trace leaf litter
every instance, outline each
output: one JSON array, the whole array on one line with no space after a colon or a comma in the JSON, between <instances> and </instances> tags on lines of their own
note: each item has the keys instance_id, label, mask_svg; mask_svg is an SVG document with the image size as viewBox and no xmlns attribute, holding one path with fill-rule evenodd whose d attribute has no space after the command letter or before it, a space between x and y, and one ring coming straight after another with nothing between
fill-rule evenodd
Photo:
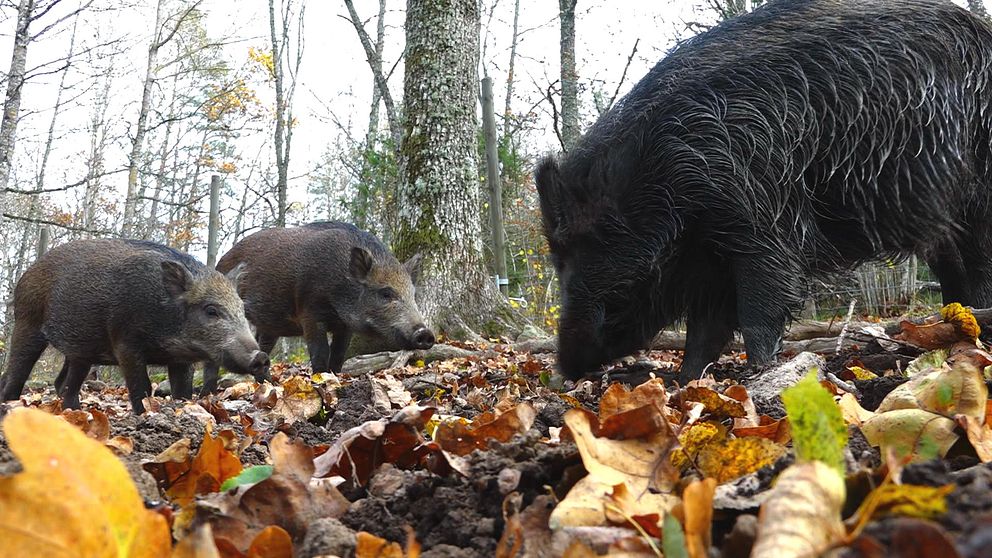
<instances>
[{"instance_id":1,"label":"leaf litter","mask_svg":"<svg viewBox=\"0 0 992 558\"><path fill-rule=\"evenodd\" d=\"M42 555L85 555L91 547L100 555L148 556L659 556L907 556L920 547L962 557L983 555L981 526L991 527L992 427L985 368L992 360L978 338L979 326L966 308L946 308L941 321L905 326L896 343L880 343L834 355L775 400L752 398L750 386L762 378L733 355L713 368L719 380L708 377L678 389L655 378L634 386L595 381L551 383L554 355L517 353L505 345L460 344L472 356L403 366L356 377L310 374L304 367L277 365L272 384L231 382L223 392L189 403L154 396L144 416L130 416L124 391L113 387L84 391L82 411L63 411L50 389L28 393L18 402L4 404L0 453L0 556L19 556L36 547ZM907 351L913 344L921 357L905 368L875 369L889 350ZM672 363L678 355L652 353L653 361ZM136 550L135 537L157 542Z\"/></svg>"}]
</instances>

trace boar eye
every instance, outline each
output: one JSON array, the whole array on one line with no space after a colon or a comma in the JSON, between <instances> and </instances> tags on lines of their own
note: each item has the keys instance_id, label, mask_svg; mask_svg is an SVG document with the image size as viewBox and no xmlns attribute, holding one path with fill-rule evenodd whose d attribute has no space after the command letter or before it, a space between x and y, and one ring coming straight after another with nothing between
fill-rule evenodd
<instances>
[{"instance_id":1,"label":"boar eye","mask_svg":"<svg viewBox=\"0 0 992 558\"><path fill-rule=\"evenodd\" d=\"M204 311L208 317L219 317L220 313L218 308L213 305L207 305L204 307Z\"/></svg>"},{"instance_id":2,"label":"boar eye","mask_svg":"<svg viewBox=\"0 0 992 558\"><path fill-rule=\"evenodd\" d=\"M396 300L398 297L396 291L391 288L387 287L379 290L379 295L383 300L389 301Z\"/></svg>"}]
</instances>

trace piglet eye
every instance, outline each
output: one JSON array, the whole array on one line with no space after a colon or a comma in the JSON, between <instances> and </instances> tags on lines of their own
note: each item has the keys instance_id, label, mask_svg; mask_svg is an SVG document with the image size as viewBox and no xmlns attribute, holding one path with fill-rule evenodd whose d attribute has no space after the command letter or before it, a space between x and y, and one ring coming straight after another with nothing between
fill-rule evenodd
<instances>
[{"instance_id":1,"label":"piglet eye","mask_svg":"<svg viewBox=\"0 0 992 558\"><path fill-rule=\"evenodd\" d=\"M395 291L391 288L383 288L385 289L380 289L379 294L384 300L391 301L397 299L398 297Z\"/></svg>"},{"instance_id":2,"label":"piglet eye","mask_svg":"<svg viewBox=\"0 0 992 558\"><path fill-rule=\"evenodd\" d=\"M219 311L217 307L213 305L208 305L204 307L204 311L208 316L213 317L219 317Z\"/></svg>"}]
</instances>

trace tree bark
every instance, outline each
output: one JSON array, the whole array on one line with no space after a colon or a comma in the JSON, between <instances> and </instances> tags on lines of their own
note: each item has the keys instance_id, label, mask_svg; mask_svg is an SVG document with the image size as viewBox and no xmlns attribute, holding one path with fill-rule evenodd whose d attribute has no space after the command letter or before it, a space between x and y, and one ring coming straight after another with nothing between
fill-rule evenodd
<instances>
[{"instance_id":1,"label":"tree bark","mask_svg":"<svg viewBox=\"0 0 992 558\"><path fill-rule=\"evenodd\" d=\"M476 116L478 97L479 9L476 0L408 0L406 18L407 51L404 89L405 115L399 202L398 228L395 236L394 251L402 260L421 252L425 258L419 295L421 310L432 326L452 337L464 337L477 328L488 334L512 321L512 314L485 273L481 237L481 220L477 157L478 122Z\"/></svg>"},{"instance_id":2,"label":"tree bark","mask_svg":"<svg viewBox=\"0 0 992 558\"><path fill-rule=\"evenodd\" d=\"M0 222L6 206L6 189L8 184L16 140L16 132L26 70L27 50L31 41L30 26L35 5L34 0L20 0L17 11L17 20L10 66L7 76L7 87L2 118L0 122Z\"/></svg>"},{"instance_id":3,"label":"tree bark","mask_svg":"<svg viewBox=\"0 0 992 558\"><path fill-rule=\"evenodd\" d=\"M561 89L562 142L564 151L571 150L579 136L577 76L575 61L575 11L577 0L559 0L560 12L560 51L561 67L560 71Z\"/></svg>"},{"instance_id":4,"label":"tree bark","mask_svg":"<svg viewBox=\"0 0 992 558\"><path fill-rule=\"evenodd\" d=\"M511 43L510 55L508 65L507 80L503 119L503 127L502 132L504 141L509 141L511 137L510 128L512 112L512 99L515 75L514 76L516 54L519 36L518 30L520 6L520 0L515 0L514 7L514 14Z\"/></svg>"},{"instance_id":5,"label":"tree bark","mask_svg":"<svg viewBox=\"0 0 992 558\"><path fill-rule=\"evenodd\" d=\"M289 161L292 136L292 101L296 78L302 57L303 7L302 3L297 16L299 22L295 66L284 68L283 65L289 41L289 20L293 7L292 0L281 2L281 28L277 34L275 0L269 0L270 35L272 59L272 69L276 100L276 117L274 139L276 154L277 180L276 188L277 194L277 205L276 226L282 227L286 226ZM291 82L287 84L286 77L288 68Z\"/></svg>"}]
</instances>

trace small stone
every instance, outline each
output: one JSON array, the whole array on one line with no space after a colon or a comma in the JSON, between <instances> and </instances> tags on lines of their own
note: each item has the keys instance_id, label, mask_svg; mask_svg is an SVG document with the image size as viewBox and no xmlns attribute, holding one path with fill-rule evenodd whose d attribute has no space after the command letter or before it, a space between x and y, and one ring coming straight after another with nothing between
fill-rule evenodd
<instances>
[{"instance_id":1,"label":"small stone","mask_svg":"<svg viewBox=\"0 0 992 558\"><path fill-rule=\"evenodd\" d=\"M245 375L229 373L220 378L218 381L218 388L222 390L232 387L240 382L251 381L254 379L251 375Z\"/></svg>"},{"instance_id":2,"label":"small stone","mask_svg":"<svg viewBox=\"0 0 992 558\"><path fill-rule=\"evenodd\" d=\"M525 325L516 339L516 343L541 339L546 339L547 334L532 324Z\"/></svg>"},{"instance_id":3,"label":"small stone","mask_svg":"<svg viewBox=\"0 0 992 558\"><path fill-rule=\"evenodd\" d=\"M108 389L108 384L100 380L87 380L84 385L88 391L99 392L103 391Z\"/></svg>"},{"instance_id":4,"label":"small stone","mask_svg":"<svg viewBox=\"0 0 992 558\"><path fill-rule=\"evenodd\" d=\"M501 493L504 495L508 494L516 489L519 484L521 474L519 470L510 468L506 468L501 470L498 476L498 485Z\"/></svg>"},{"instance_id":5,"label":"small stone","mask_svg":"<svg viewBox=\"0 0 992 558\"><path fill-rule=\"evenodd\" d=\"M154 394L157 396L162 397L171 395L171 386L169 380L165 380L158 384Z\"/></svg>"},{"instance_id":6,"label":"small stone","mask_svg":"<svg viewBox=\"0 0 992 558\"><path fill-rule=\"evenodd\" d=\"M302 556L352 556L356 547L356 533L336 519L330 518L321 518L310 524L308 528L302 544L297 555Z\"/></svg>"}]
</instances>

